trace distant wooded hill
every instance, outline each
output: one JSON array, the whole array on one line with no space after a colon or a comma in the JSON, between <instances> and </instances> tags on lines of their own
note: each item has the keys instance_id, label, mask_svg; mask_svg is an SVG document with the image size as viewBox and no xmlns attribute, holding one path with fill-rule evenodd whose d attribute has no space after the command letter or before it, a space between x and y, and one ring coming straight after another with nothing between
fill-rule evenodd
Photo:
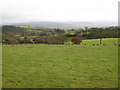
<instances>
[{"instance_id":1,"label":"distant wooded hill","mask_svg":"<svg viewBox=\"0 0 120 90\"><path fill-rule=\"evenodd\" d=\"M12 23L8 25L15 25L24 26L22 25L29 26L37 26L41 27L56 28L71 29L76 29L86 27L104 27L117 26L117 22L30 22L26 23Z\"/></svg>"}]
</instances>

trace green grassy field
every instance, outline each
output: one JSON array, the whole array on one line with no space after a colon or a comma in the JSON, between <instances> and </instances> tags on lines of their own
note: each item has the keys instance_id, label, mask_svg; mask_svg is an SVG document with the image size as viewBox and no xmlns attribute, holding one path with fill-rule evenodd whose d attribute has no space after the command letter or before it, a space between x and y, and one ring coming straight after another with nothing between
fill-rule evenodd
<instances>
[{"instance_id":1,"label":"green grassy field","mask_svg":"<svg viewBox=\"0 0 120 90\"><path fill-rule=\"evenodd\" d=\"M22 45L3 45L3 74L3 88L117 88L118 86L118 46L113 45L113 39L104 39L103 42L106 45L96 45L99 41L98 39L93 39L95 40L84 40L81 45L50 45L38 44L32 45L34 44ZM91 44L96 44L94 46Z\"/></svg>"},{"instance_id":2,"label":"green grassy field","mask_svg":"<svg viewBox=\"0 0 120 90\"><path fill-rule=\"evenodd\" d=\"M27 36L27 39L30 39L39 37L41 36ZM19 39L24 40L25 37L23 36L18 37Z\"/></svg>"}]
</instances>

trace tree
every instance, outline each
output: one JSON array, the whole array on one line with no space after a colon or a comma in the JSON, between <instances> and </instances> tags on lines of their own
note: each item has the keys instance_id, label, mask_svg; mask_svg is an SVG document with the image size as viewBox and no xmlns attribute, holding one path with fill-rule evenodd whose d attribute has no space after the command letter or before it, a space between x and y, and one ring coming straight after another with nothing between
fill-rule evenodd
<instances>
[{"instance_id":1,"label":"tree","mask_svg":"<svg viewBox=\"0 0 120 90\"><path fill-rule=\"evenodd\" d=\"M24 40L24 42L27 43L27 37L25 35Z\"/></svg>"}]
</instances>

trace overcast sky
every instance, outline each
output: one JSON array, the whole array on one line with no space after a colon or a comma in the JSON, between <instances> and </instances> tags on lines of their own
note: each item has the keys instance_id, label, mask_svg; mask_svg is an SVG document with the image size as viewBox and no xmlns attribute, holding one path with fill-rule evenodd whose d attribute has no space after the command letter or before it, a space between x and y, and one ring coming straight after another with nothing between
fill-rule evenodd
<instances>
[{"instance_id":1,"label":"overcast sky","mask_svg":"<svg viewBox=\"0 0 120 90\"><path fill-rule=\"evenodd\" d=\"M2 15L2 19L4 23L12 23L21 22L38 21L53 21L57 22L68 21L83 21L96 22L111 21L113 22L118 20L118 1L120 0L2 0L0 4L1 4L0 6L2 9Z\"/></svg>"}]
</instances>

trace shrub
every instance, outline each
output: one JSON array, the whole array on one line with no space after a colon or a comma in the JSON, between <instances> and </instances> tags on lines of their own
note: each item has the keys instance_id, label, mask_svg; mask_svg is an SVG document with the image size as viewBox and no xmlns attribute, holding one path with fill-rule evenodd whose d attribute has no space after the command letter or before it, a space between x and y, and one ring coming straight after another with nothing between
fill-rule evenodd
<instances>
[{"instance_id":1,"label":"shrub","mask_svg":"<svg viewBox=\"0 0 120 90\"><path fill-rule=\"evenodd\" d=\"M72 44L78 44L78 45L83 41L78 37L76 37L74 38L70 41L74 43Z\"/></svg>"}]
</instances>

